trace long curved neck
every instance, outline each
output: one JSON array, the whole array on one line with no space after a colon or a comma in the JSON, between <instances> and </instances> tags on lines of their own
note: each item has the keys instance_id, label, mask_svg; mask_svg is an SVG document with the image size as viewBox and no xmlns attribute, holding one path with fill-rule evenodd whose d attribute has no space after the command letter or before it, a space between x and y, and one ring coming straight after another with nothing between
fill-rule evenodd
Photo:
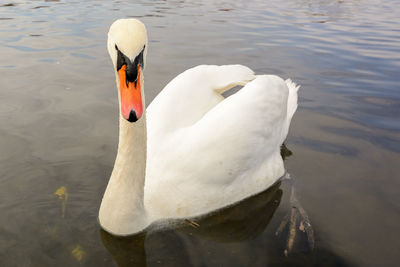
<instances>
[{"instance_id":1,"label":"long curved neck","mask_svg":"<svg viewBox=\"0 0 400 267\"><path fill-rule=\"evenodd\" d=\"M120 116L120 123L118 152L111 177L110 176L110 181L117 183L121 190L127 190L119 192L127 193L127 197L128 203L135 203L137 208L143 210L144 183L145 181L146 157L146 117L144 113L141 119L134 123L129 122Z\"/></svg>"},{"instance_id":2,"label":"long curved neck","mask_svg":"<svg viewBox=\"0 0 400 267\"><path fill-rule=\"evenodd\" d=\"M120 235L126 235L138 232L147 227L149 223L147 217L144 205L144 189L146 162L146 114L144 109L142 117L137 121L133 123L128 122L120 114L120 124L118 152L112 173L106 190L104 194L99 213L99 220L102 227L109 232Z\"/></svg>"}]
</instances>

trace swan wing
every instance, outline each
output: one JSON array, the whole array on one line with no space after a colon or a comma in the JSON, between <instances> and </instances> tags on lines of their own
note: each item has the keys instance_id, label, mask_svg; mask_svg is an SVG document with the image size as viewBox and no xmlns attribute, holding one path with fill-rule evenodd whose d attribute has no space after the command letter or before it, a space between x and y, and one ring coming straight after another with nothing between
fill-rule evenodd
<instances>
[{"instance_id":1,"label":"swan wing","mask_svg":"<svg viewBox=\"0 0 400 267\"><path fill-rule=\"evenodd\" d=\"M190 216L202 214L221 207L231 204L265 189L274 183L284 172L283 162L280 153L280 146L286 137L290 121L297 106L297 86L289 80L285 81L275 75L262 75L253 80L238 92L215 105L196 122L192 125L176 130L166 142L162 144L160 150L154 154L148 169L150 178L146 183L158 197L159 207L171 214L178 216ZM184 208L190 206L190 210Z\"/></svg>"},{"instance_id":2,"label":"swan wing","mask_svg":"<svg viewBox=\"0 0 400 267\"><path fill-rule=\"evenodd\" d=\"M176 77L170 82L166 86L157 96L152 102L147 109L147 121L149 146L148 150L151 152L153 147L157 147L169 133L181 128L190 126L197 122L206 113L216 105L225 99L221 94L225 91L237 85L244 85L255 78L253 71L247 67L240 65L226 65L222 66L208 65L201 65L187 70Z\"/></svg>"},{"instance_id":3,"label":"swan wing","mask_svg":"<svg viewBox=\"0 0 400 267\"><path fill-rule=\"evenodd\" d=\"M208 112L194 125L182 130L180 139L183 154L190 154L197 158L201 159L201 163L189 158L185 160L187 164L192 164L194 168L214 170L216 177L203 178L221 183L228 185L243 178L247 183L249 174L261 168L266 161L278 154L280 161L275 171L266 175L274 181L282 175L284 171L282 161L280 157L280 147L287 135L292 114L288 114L288 110L292 111L293 107L288 107L290 92L290 88L296 88L277 76L271 75L262 75L247 84L242 90L224 100ZM221 163L221 168L215 168L216 163Z\"/></svg>"}]
</instances>

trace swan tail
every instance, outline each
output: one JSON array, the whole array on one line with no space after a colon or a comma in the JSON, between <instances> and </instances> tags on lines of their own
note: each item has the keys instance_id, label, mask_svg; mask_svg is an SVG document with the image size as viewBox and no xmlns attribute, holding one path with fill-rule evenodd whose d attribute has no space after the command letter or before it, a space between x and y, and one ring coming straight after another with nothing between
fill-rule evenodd
<instances>
[{"instance_id":1,"label":"swan tail","mask_svg":"<svg viewBox=\"0 0 400 267\"><path fill-rule=\"evenodd\" d=\"M300 86L295 83L290 79L287 79L285 82L289 90L288 100L287 107L287 120L289 124L298 106L298 91L300 87Z\"/></svg>"},{"instance_id":2,"label":"swan tail","mask_svg":"<svg viewBox=\"0 0 400 267\"><path fill-rule=\"evenodd\" d=\"M298 89L301 87L295 83L290 79L286 79L285 82L289 90L287 106L287 117L286 121L284 125L282 138L281 143L282 144L285 140L287 136L292 118L298 106Z\"/></svg>"}]
</instances>

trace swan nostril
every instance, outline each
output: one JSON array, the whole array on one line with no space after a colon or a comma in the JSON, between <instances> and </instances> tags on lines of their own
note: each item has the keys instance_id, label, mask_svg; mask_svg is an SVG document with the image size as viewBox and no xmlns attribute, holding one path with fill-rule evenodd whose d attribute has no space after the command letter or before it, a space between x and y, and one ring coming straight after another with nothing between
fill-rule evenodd
<instances>
[{"instance_id":1,"label":"swan nostril","mask_svg":"<svg viewBox=\"0 0 400 267\"><path fill-rule=\"evenodd\" d=\"M129 116L129 118L127 120L130 122L136 122L138 119L135 111L133 110L131 110Z\"/></svg>"}]
</instances>

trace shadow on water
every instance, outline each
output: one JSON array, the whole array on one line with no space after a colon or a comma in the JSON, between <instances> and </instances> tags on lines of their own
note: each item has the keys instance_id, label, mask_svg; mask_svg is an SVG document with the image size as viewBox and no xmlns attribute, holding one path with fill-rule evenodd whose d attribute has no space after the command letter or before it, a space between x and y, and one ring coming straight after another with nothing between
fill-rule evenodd
<instances>
[{"instance_id":1,"label":"shadow on water","mask_svg":"<svg viewBox=\"0 0 400 267\"><path fill-rule=\"evenodd\" d=\"M299 251L292 254L288 257L283 256L282 251L281 241L270 234L275 231L265 231L280 204L283 192L279 183L264 192L208 216L191 221L187 220L173 221L169 227L162 227L154 226L148 231L137 235L126 237L116 237L100 229L100 235L103 244L112 256L118 266L150 266L154 265L171 266L257 266L273 265L286 266L288 265L305 266L318 263L327 266L349 266L345 261L329 251L319 248L307 253Z\"/></svg>"}]
</instances>

